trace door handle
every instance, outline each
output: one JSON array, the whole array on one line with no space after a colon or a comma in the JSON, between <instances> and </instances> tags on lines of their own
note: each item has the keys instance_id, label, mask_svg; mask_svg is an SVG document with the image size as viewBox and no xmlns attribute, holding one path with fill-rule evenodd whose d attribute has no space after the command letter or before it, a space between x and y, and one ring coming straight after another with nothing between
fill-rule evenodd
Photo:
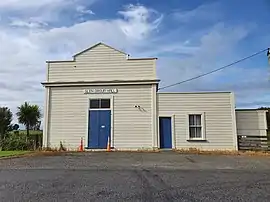
<instances>
[{"instance_id":1,"label":"door handle","mask_svg":"<svg viewBox=\"0 0 270 202\"><path fill-rule=\"evenodd\" d=\"M105 125L102 125L101 128L105 128Z\"/></svg>"}]
</instances>

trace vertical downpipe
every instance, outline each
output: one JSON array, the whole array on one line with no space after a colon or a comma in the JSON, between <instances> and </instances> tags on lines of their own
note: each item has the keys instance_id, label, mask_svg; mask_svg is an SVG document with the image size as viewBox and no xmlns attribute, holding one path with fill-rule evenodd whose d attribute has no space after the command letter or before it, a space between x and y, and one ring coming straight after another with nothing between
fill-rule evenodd
<instances>
[{"instance_id":1,"label":"vertical downpipe","mask_svg":"<svg viewBox=\"0 0 270 202\"><path fill-rule=\"evenodd\" d=\"M157 126L157 99L156 84L153 84L152 87L152 137L153 149L157 149L158 147L158 143Z\"/></svg>"}]
</instances>

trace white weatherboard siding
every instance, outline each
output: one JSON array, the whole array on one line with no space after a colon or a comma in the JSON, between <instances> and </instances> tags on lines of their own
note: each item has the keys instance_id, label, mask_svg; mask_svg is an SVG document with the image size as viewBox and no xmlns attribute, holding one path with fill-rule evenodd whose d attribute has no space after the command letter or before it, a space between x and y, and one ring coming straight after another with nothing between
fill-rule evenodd
<instances>
[{"instance_id":1,"label":"white weatherboard siding","mask_svg":"<svg viewBox=\"0 0 270 202\"><path fill-rule=\"evenodd\" d=\"M267 134L267 130L266 111L264 110L236 110L236 115L237 133L238 135L249 136L266 136Z\"/></svg>"},{"instance_id":2,"label":"white weatherboard siding","mask_svg":"<svg viewBox=\"0 0 270 202\"><path fill-rule=\"evenodd\" d=\"M184 149L195 148L203 150L237 150L236 133L234 114L233 93L220 93L158 93L157 97L158 101L158 112L159 116L172 116L174 121L172 131L174 139L173 145L178 149ZM204 122L205 124L205 135L206 141L188 141L188 113L203 113L205 118Z\"/></svg>"},{"instance_id":3,"label":"white weatherboard siding","mask_svg":"<svg viewBox=\"0 0 270 202\"><path fill-rule=\"evenodd\" d=\"M60 141L69 149L78 149L80 142L80 138L83 137L87 147L88 131L88 115L89 99L92 98L113 96L113 111L112 115L113 121L113 146L117 149L124 149L153 148L153 129L152 124L155 124L155 120L153 117L152 104L152 92L156 85L128 85L124 86L97 86L93 87L89 86L77 87L51 87L50 100L50 107L48 125L49 147L59 147ZM84 94L84 89L90 89L93 88L118 88L118 94L100 95ZM139 105L143 108L141 111L133 106Z\"/></svg>"},{"instance_id":4,"label":"white weatherboard siding","mask_svg":"<svg viewBox=\"0 0 270 202\"><path fill-rule=\"evenodd\" d=\"M44 147L59 148L61 141L66 148L73 150L79 148L81 137L84 141L84 146L88 147L89 99L104 98L111 98L111 146L117 149L150 149L159 147L160 143L159 138L159 130L157 121L159 116L168 116L172 117L172 136L173 140L172 144L174 148L183 149L195 148L205 150L237 150L237 139L234 97L232 93L221 92L209 93L157 93L156 58L130 59L126 54L102 43L99 43L73 56L73 60L67 61L48 61L48 69L45 82L42 83L46 88L46 94L44 120ZM188 141L188 113L196 114L201 113L204 118L203 122L205 127L205 141ZM118 93L111 93L107 91L100 94L93 94L94 91L87 91L90 93L85 95L84 90L97 89L114 89L118 89ZM247 119L239 121L240 126L246 125ZM259 115L259 124L263 118ZM239 130L248 129L239 127ZM134 106L140 106L138 109Z\"/></svg>"},{"instance_id":5,"label":"white weatherboard siding","mask_svg":"<svg viewBox=\"0 0 270 202\"><path fill-rule=\"evenodd\" d=\"M75 57L73 61L49 62L48 66L49 66L48 82L68 82L91 81L102 81L125 80L147 80L156 79L155 59L127 59L125 54L101 44Z\"/></svg>"}]
</instances>

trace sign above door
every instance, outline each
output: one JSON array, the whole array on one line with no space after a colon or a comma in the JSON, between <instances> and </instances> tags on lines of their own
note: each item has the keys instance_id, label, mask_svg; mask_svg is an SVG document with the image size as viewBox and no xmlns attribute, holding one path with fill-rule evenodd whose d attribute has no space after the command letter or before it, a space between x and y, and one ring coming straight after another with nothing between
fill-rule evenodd
<instances>
[{"instance_id":1,"label":"sign above door","mask_svg":"<svg viewBox=\"0 0 270 202\"><path fill-rule=\"evenodd\" d=\"M118 89L85 89L84 92L84 94L113 94L118 93Z\"/></svg>"}]
</instances>

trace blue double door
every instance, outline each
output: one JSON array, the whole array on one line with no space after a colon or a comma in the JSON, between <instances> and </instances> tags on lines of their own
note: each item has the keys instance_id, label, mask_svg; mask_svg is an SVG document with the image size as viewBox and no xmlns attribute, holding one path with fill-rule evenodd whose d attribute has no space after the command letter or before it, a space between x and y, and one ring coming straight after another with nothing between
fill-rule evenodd
<instances>
[{"instance_id":1,"label":"blue double door","mask_svg":"<svg viewBox=\"0 0 270 202\"><path fill-rule=\"evenodd\" d=\"M160 148L163 149L171 149L172 147L172 122L171 117L159 117L159 124L160 142Z\"/></svg>"},{"instance_id":2,"label":"blue double door","mask_svg":"<svg viewBox=\"0 0 270 202\"><path fill-rule=\"evenodd\" d=\"M88 147L94 149L105 149L107 146L108 141L108 137L110 137L111 129L111 110L89 110L89 114L88 133Z\"/></svg>"}]
</instances>

